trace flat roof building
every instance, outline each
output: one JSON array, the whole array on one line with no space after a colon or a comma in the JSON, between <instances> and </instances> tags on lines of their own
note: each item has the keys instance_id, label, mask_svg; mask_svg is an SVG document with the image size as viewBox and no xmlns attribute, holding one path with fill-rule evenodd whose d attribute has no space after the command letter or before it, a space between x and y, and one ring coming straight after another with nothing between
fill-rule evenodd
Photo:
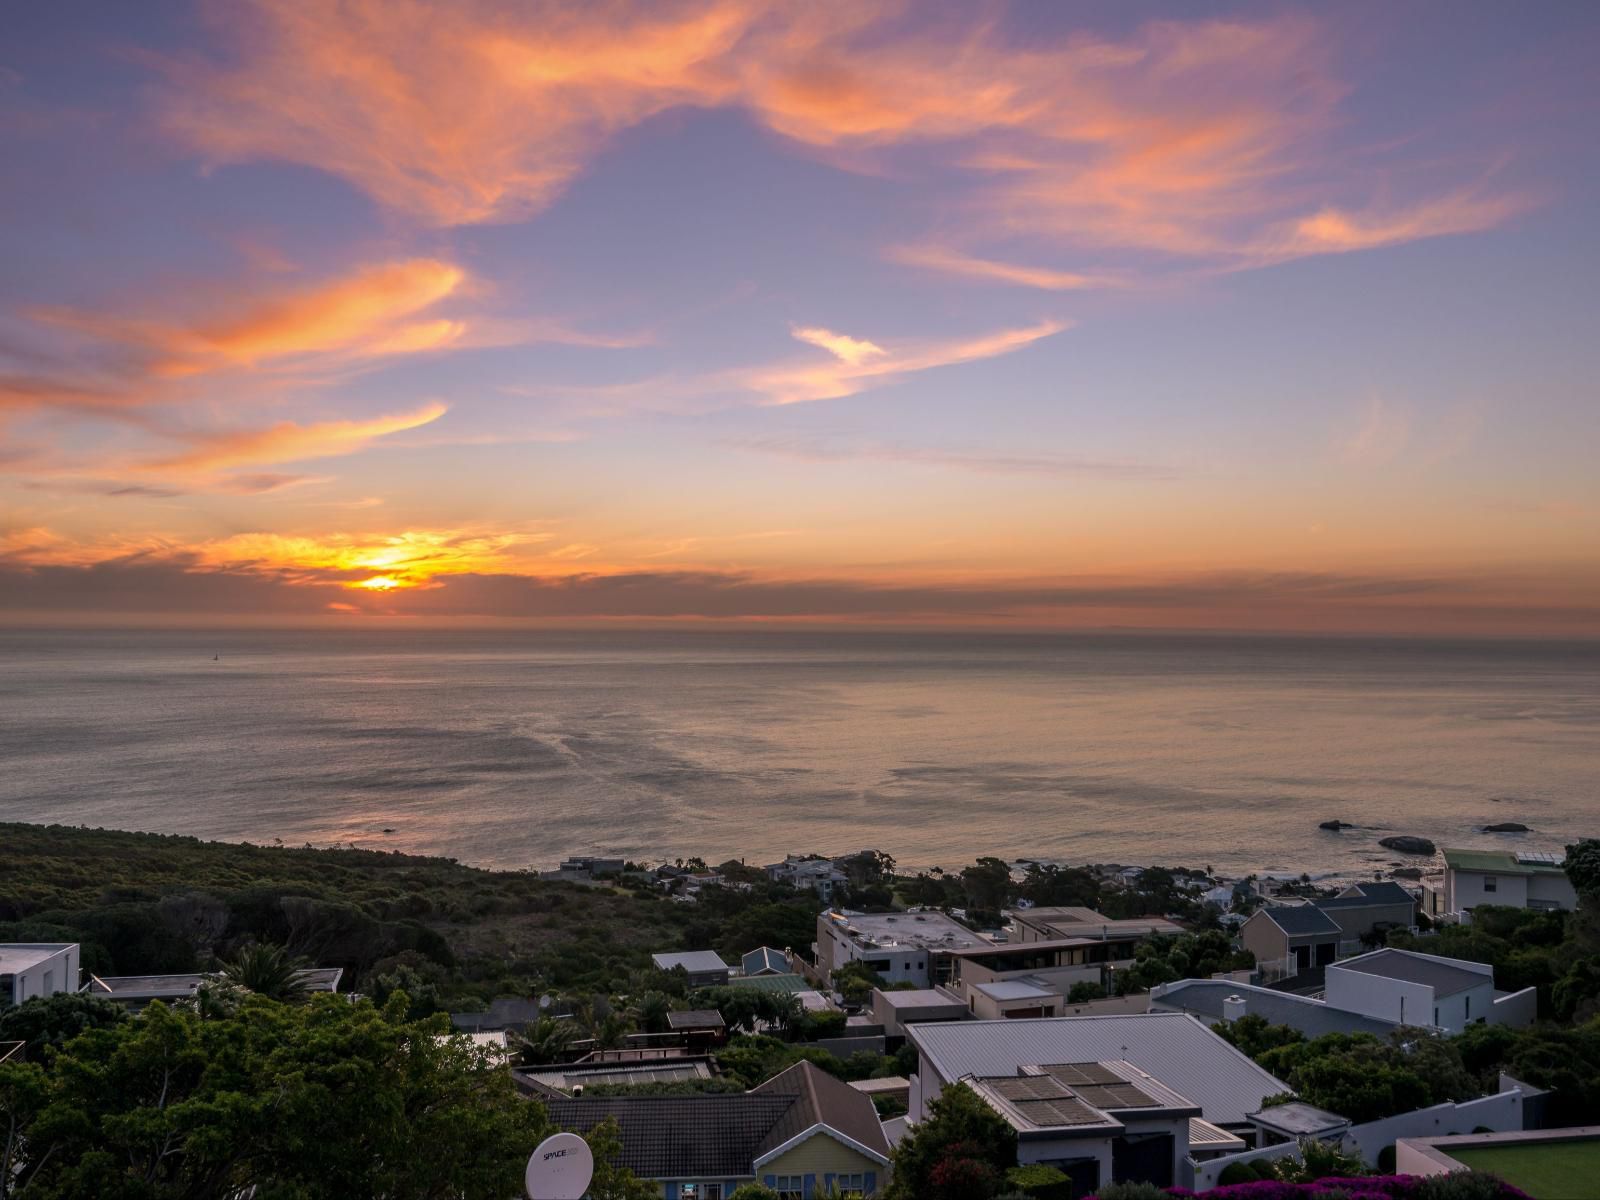
<instances>
[{"instance_id":1,"label":"flat roof building","mask_svg":"<svg viewBox=\"0 0 1600 1200\"><path fill-rule=\"evenodd\" d=\"M861 962L889 983L909 982L923 989L946 980L952 973L950 957L958 951L994 944L942 912L932 911L870 914L830 910L817 917L817 965L827 975L851 962Z\"/></svg>"},{"instance_id":2,"label":"flat roof building","mask_svg":"<svg viewBox=\"0 0 1600 1200\"><path fill-rule=\"evenodd\" d=\"M729 981L731 969L713 950L655 953L651 959L658 969L669 972L681 968L687 973L689 987L694 988L725 986Z\"/></svg>"},{"instance_id":3,"label":"flat roof building","mask_svg":"<svg viewBox=\"0 0 1600 1200\"><path fill-rule=\"evenodd\" d=\"M1482 904L1546 910L1574 910L1577 905L1577 894L1563 867L1564 855L1555 852L1443 849L1445 869L1442 881L1424 883L1424 909L1434 918L1469 920L1472 909Z\"/></svg>"},{"instance_id":4,"label":"flat roof building","mask_svg":"<svg viewBox=\"0 0 1600 1200\"><path fill-rule=\"evenodd\" d=\"M78 990L80 946L76 943L0 943L0 1009L31 999Z\"/></svg>"}]
</instances>

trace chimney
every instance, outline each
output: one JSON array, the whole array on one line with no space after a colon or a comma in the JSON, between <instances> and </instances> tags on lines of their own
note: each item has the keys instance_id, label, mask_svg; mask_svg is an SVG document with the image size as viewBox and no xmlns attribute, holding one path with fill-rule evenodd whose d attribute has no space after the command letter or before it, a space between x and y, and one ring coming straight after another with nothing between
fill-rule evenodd
<instances>
[{"instance_id":1,"label":"chimney","mask_svg":"<svg viewBox=\"0 0 1600 1200\"><path fill-rule=\"evenodd\" d=\"M1222 1020L1231 1023L1246 1015L1247 1001L1242 995L1234 994L1225 998L1222 1005Z\"/></svg>"}]
</instances>

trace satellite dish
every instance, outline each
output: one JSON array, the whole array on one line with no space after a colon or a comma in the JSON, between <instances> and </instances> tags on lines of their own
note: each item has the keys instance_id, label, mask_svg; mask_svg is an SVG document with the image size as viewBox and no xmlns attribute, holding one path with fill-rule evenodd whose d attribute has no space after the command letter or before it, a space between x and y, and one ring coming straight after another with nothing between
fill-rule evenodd
<instances>
[{"instance_id":1,"label":"satellite dish","mask_svg":"<svg viewBox=\"0 0 1600 1200\"><path fill-rule=\"evenodd\" d=\"M561 1132L546 1138L536 1149L528 1161L525 1177L526 1189L530 1200L582 1200L590 1185L594 1166L592 1153L584 1139L574 1133Z\"/></svg>"}]
</instances>

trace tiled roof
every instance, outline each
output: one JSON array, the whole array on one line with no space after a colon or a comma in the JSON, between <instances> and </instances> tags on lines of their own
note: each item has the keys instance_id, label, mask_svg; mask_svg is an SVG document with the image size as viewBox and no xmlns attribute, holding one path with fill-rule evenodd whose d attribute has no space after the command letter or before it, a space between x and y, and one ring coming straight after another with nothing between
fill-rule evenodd
<instances>
[{"instance_id":1,"label":"tiled roof","mask_svg":"<svg viewBox=\"0 0 1600 1200\"><path fill-rule=\"evenodd\" d=\"M719 1011L715 1009L689 1010L669 1012L668 1017L669 1028L676 1030L681 1029L693 1029L724 1028L725 1022Z\"/></svg>"},{"instance_id":2,"label":"tiled roof","mask_svg":"<svg viewBox=\"0 0 1600 1200\"><path fill-rule=\"evenodd\" d=\"M1318 908L1310 904L1298 905L1270 905L1257 910L1289 936L1311 935L1327 933L1338 936L1341 932L1340 926Z\"/></svg>"},{"instance_id":3,"label":"tiled roof","mask_svg":"<svg viewBox=\"0 0 1600 1200\"><path fill-rule=\"evenodd\" d=\"M769 947L763 946L741 955L741 967L745 975L753 976L762 971L788 974L789 970L787 959L783 952Z\"/></svg>"},{"instance_id":4,"label":"tiled roof","mask_svg":"<svg viewBox=\"0 0 1600 1200\"><path fill-rule=\"evenodd\" d=\"M812 990L812 986L802 975L792 973L756 975L729 978L730 987L766 992L795 993Z\"/></svg>"},{"instance_id":5,"label":"tiled roof","mask_svg":"<svg viewBox=\"0 0 1600 1200\"><path fill-rule=\"evenodd\" d=\"M890 1149L874 1105L870 1097L808 1062L801 1061L753 1089L752 1095L794 1094L799 1101L772 1130L762 1151L766 1154L816 1124L823 1124L887 1161Z\"/></svg>"},{"instance_id":6,"label":"tiled roof","mask_svg":"<svg viewBox=\"0 0 1600 1200\"><path fill-rule=\"evenodd\" d=\"M1364 907L1379 905L1415 905L1416 898L1402 886L1391 881L1357 884L1354 889L1360 894L1315 900L1313 904L1322 909Z\"/></svg>"},{"instance_id":7,"label":"tiled roof","mask_svg":"<svg viewBox=\"0 0 1600 1200\"><path fill-rule=\"evenodd\" d=\"M756 1160L773 1131L799 1101L795 1095L738 1093L550 1099L544 1101L553 1124L584 1135L608 1116L617 1118L622 1144L620 1164L643 1179L726 1178L752 1177Z\"/></svg>"},{"instance_id":8,"label":"tiled roof","mask_svg":"<svg viewBox=\"0 0 1600 1200\"><path fill-rule=\"evenodd\" d=\"M1334 964L1332 968L1352 971L1424 985L1432 988L1436 997L1446 997L1486 983L1492 984L1492 974L1434 956L1411 953L1391 948L1379 950Z\"/></svg>"}]
</instances>

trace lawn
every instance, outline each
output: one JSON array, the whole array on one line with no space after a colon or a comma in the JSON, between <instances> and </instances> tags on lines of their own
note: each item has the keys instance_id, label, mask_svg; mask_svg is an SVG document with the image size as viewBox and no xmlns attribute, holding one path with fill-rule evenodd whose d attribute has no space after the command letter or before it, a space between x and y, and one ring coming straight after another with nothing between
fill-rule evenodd
<instances>
[{"instance_id":1,"label":"lawn","mask_svg":"<svg viewBox=\"0 0 1600 1200\"><path fill-rule=\"evenodd\" d=\"M1600 1200L1600 1140L1581 1142L1535 1144L1480 1148L1449 1148L1444 1151L1471 1169L1494 1174L1538 1200Z\"/></svg>"}]
</instances>

